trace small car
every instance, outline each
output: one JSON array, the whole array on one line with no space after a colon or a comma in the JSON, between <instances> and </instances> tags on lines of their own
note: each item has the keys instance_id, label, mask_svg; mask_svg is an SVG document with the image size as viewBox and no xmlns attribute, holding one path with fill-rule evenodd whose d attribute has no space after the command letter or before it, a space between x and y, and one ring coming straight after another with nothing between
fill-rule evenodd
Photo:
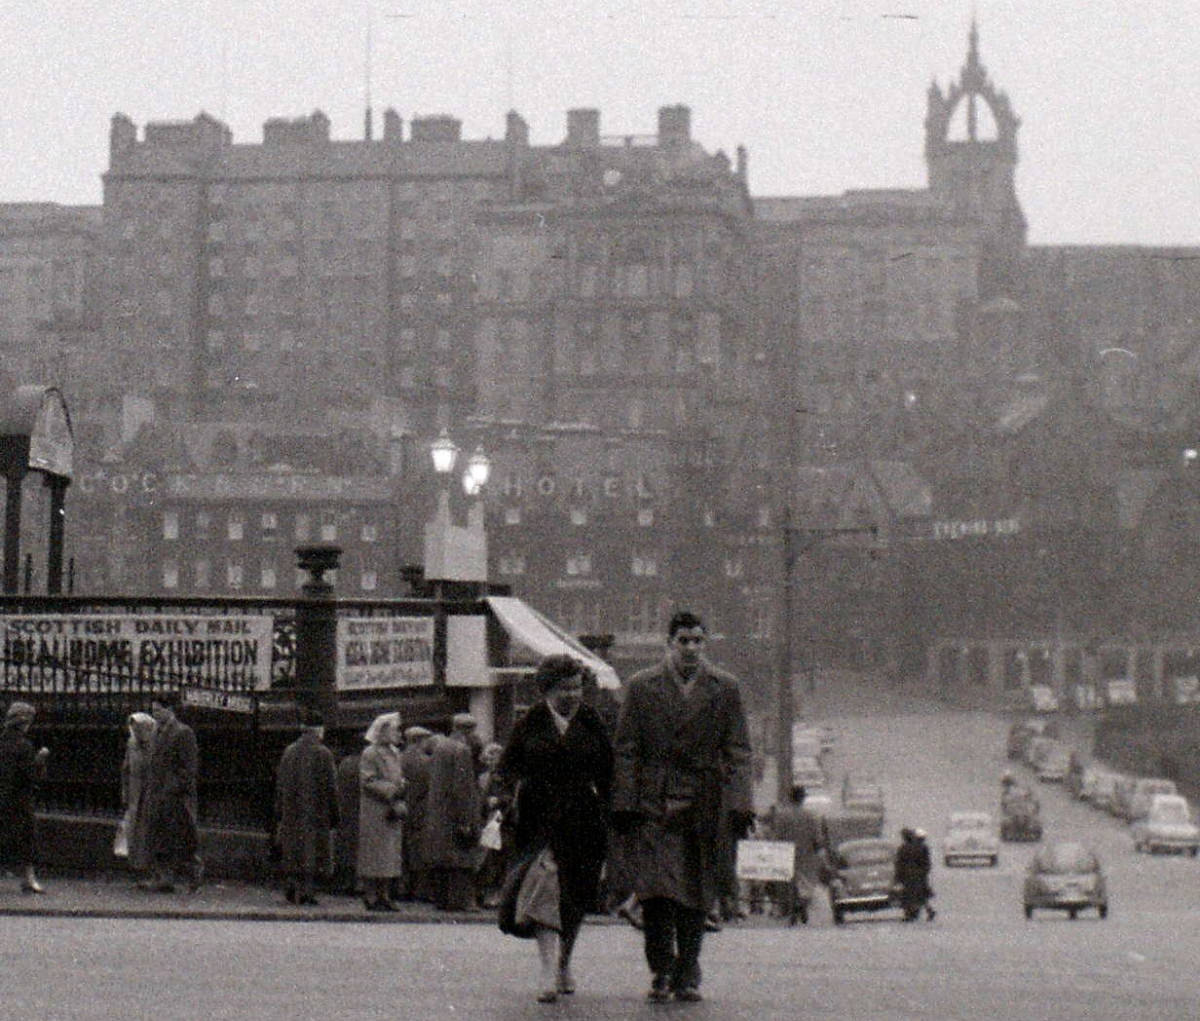
<instances>
[{"instance_id":1,"label":"small car","mask_svg":"<svg viewBox=\"0 0 1200 1021\"><path fill-rule=\"evenodd\" d=\"M1088 800L1095 807L1114 814L1116 810L1117 787L1125 777L1116 770L1100 769L1093 779L1092 790Z\"/></svg>"},{"instance_id":2,"label":"small car","mask_svg":"<svg viewBox=\"0 0 1200 1021\"><path fill-rule=\"evenodd\" d=\"M1031 738L1025 746L1024 763L1035 771L1039 766L1042 760L1056 744L1056 739L1045 735L1039 735Z\"/></svg>"},{"instance_id":3,"label":"small car","mask_svg":"<svg viewBox=\"0 0 1200 1021\"><path fill-rule=\"evenodd\" d=\"M1031 919L1035 909L1054 909L1065 910L1071 919L1075 919L1080 910L1095 908L1102 920L1108 915L1108 895L1105 875L1095 854L1078 841L1058 841L1043 846L1032 858L1023 882L1023 906L1026 919Z\"/></svg>"},{"instance_id":4,"label":"small car","mask_svg":"<svg viewBox=\"0 0 1200 1021\"><path fill-rule=\"evenodd\" d=\"M1074 749L1069 752L1069 763L1066 775L1063 780L1063 786L1074 798L1081 799L1085 772L1089 767L1083 755Z\"/></svg>"},{"instance_id":5,"label":"small car","mask_svg":"<svg viewBox=\"0 0 1200 1021\"><path fill-rule=\"evenodd\" d=\"M827 775L817 758L798 756L793 758L792 769L792 779L793 785L804 786L807 792L825 788L827 784Z\"/></svg>"},{"instance_id":6,"label":"small car","mask_svg":"<svg viewBox=\"0 0 1200 1021\"><path fill-rule=\"evenodd\" d=\"M1186 852L1195 858L1200 852L1200 829L1193 821L1187 800L1179 794L1157 794L1152 797L1146 814L1130 825L1135 851L1153 853L1158 850Z\"/></svg>"},{"instance_id":7,"label":"small car","mask_svg":"<svg viewBox=\"0 0 1200 1021\"><path fill-rule=\"evenodd\" d=\"M985 862L992 867L998 864L1000 839L996 825L990 813L981 811L962 811L951 814L943 846L943 863L948 867L959 862Z\"/></svg>"},{"instance_id":8,"label":"small car","mask_svg":"<svg viewBox=\"0 0 1200 1021\"><path fill-rule=\"evenodd\" d=\"M831 909L834 923L840 926L849 912L873 912L900 906L893 892L895 854L897 849L895 842L881 838L865 838L845 841L837 845L830 856L827 882Z\"/></svg>"},{"instance_id":9,"label":"small car","mask_svg":"<svg viewBox=\"0 0 1200 1021\"><path fill-rule=\"evenodd\" d=\"M1005 841L1040 841L1044 832L1040 817L1040 802L1027 788L1016 786L1006 792L1001 801L1000 838Z\"/></svg>"},{"instance_id":10,"label":"small car","mask_svg":"<svg viewBox=\"0 0 1200 1021\"><path fill-rule=\"evenodd\" d=\"M1121 797L1119 805L1119 815L1128 821L1133 822L1145 816L1148 811L1153 797L1157 795L1178 794L1175 782L1164 778L1148 778L1142 777L1134 780L1130 786L1121 789Z\"/></svg>"},{"instance_id":11,"label":"small car","mask_svg":"<svg viewBox=\"0 0 1200 1021\"><path fill-rule=\"evenodd\" d=\"M882 785L870 778L848 774L844 779L842 790L842 807L850 812L877 816L881 828L885 817L884 799Z\"/></svg>"},{"instance_id":12,"label":"small car","mask_svg":"<svg viewBox=\"0 0 1200 1021\"><path fill-rule=\"evenodd\" d=\"M1051 743L1044 748L1035 768L1035 773L1039 781L1048 782L1063 782L1068 774L1071 764L1071 750L1064 745L1051 739Z\"/></svg>"}]
</instances>

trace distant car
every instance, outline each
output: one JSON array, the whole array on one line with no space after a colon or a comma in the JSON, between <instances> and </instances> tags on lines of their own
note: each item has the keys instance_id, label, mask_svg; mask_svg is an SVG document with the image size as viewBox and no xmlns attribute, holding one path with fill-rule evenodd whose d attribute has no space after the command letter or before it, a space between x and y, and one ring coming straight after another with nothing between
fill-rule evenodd
<instances>
[{"instance_id":1,"label":"distant car","mask_svg":"<svg viewBox=\"0 0 1200 1021\"><path fill-rule=\"evenodd\" d=\"M1149 810L1152 798L1157 795L1178 794L1175 782L1164 778L1149 778L1141 777L1133 780L1132 784L1120 789L1121 793L1118 813L1120 817L1132 822L1144 817Z\"/></svg>"},{"instance_id":2,"label":"distant car","mask_svg":"<svg viewBox=\"0 0 1200 1021\"><path fill-rule=\"evenodd\" d=\"M827 776L818 759L806 756L794 756L792 766L792 784L804 786L807 792L825 788L827 784Z\"/></svg>"},{"instance_id":3,"label":"distant car","mask_svg":"<svg viewBox=\"0 0 1200 1021\"><path fill-rule=\"evenodd\" d=\"M872 778L847 774L843 781L842 792L842 806L846 811L877 816L881 827L885 816L884 796L882 786Z\"/></svg>"},{"instance_id":4,"label":"distant car","mask_svg":"<svg viewBox=\"0 0 1200 1021\"><path fill-rule=\"evenodd\" d=\"M1118 787L1125 778L1124 774L1112 769L1101 769L1093 777L1091 793L1088 800L1095 807L1113 814L1116 812L1117 796Z\"/></svg>"},{"instance_id":5,"label":"distant car","mask_svg":"<svg viewBox=\"0 0 1200 1021\"><path fill-rule=\"evenodd\" d=\"M1054 742L1044 748L1035 768L1035 772L1038 779L1045 782L1063 782L1067 776L1071 765L1071 750L1059 742Z\"/></svg>"},{"instance_id":6,"label":"distant car","mask_svg":"<svg viewBox=\"0 0 1200 1021\"><path fill-rule=\"evenodd\" d=\"M896 846L892 841L880 838L847 840L837 845L830 856L828 887L830 903L834 924L843 924L845 914L851 912L873 912L900 906L893 894L894 866Z\"/></svg>"},{"instance_id":7,"label":"distant car","mask_svg":"<svg viewBox=\"0 0 1200 1021\"><path fill-rule=\"evenodd\" d=\"M835 810L834 798L827 790L817 789L811 793L807 792L803 805L806 810L819 817L824 817Z\"/></svg>"},{"instance_id":8,"label":"distant car","mask_svg":"<svg viewBox=\"0 0 1200 1021\"><path fill-rule=\"evenodd\" d=\"M1157 794L1152 797L1146 814L1132 824L1131 829L1135 851L1153 853L1158 850L1188 852L1194 857L1200 852L1200 829L1193 821L1187 800L1179 794Z\"/></svg>"},{"instance_id":9,"label":"distant car","mask_svg":"<svg viewBox=\"0 0 1200 1021\"><path fill-rule=\"evenodd\" d=\"M1007 757L1011 760L1024 760L1027 746L1034 737L1058 737L1058 726L1054 720L1041 717L1031 717L1016 721L1010 727L1007 740Z\"/></svg>"},{"instance_id":10,"label":"distant car","mask_svg":"<svg viewBox=\"0 0 1200 1021\"><path fill-rule=\"evenodd\" d=\"M1040 814L1040 803L1029 789L1017 786L1012 788L1002 796L1001 806L1000 836L1003 841L1038 841L1042 838L1043 830Z\"/></svg>"},{"instance_id":11,"label":"distant car","mask_svg":"<svg viewBox=\"0 0 1200 1021\"><path fill-rule=\"evenodd\" d=\"M1000 840L997 827L990 813L979 811L962 811L951 814L943 846L943 862L948 867L959 862L984 862L994 867L998 862Z\"/></svg>"},{"instance_id":12,"label":"distant car","mask_svg":"<svg viewBox=\"0 0 1200 1021\"><path fill-rule=\"evenodd\" d=\"M1057 712L1059 708L1059 699L1053 688L1048 685L1031 685L1029 689L1029 697L1032 708L1037 712Z\"/></svg>"},{"instance_id":13,"label":"distant car","mask_svg":"<svg viewBox=\"0 0 1200 1021\"><path fill-rule=\"evenodd\" d=\"M1080 843L1072 841L1060 841L1045 845L1033 856L1023 881L1023 906L1026 919L1032 918L1035 909L1064 909L1073 920L1080 910L1095 908L1102 919L1108 916L1108 894L1105 876L1098 859L1090 850Z\"/></svg>"},{"instance_id":14,"label":"distant car","mask_svg":"<svg viewBox=\"0 0 1200 1021\"><path fill-rule=\"evenodd\" d=\"M1026 765L1035 770L1040 766L1042 760L1057 743L1056 739L1046 735L1039 735L1031 738L1027 743L1025 748L1024 761Z\"/></svg>"}]
</instances>

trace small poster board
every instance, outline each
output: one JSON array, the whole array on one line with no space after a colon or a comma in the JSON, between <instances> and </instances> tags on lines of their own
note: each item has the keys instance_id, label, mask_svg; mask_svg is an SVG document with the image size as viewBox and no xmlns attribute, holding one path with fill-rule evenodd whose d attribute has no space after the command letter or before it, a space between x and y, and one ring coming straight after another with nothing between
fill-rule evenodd
<instances>
[{"instance_id":1,"label":"small poster board","mask_svg":"<svg viewBox=\"0 0 1200 1021\"><path fill-rule=\"evenodd\" d=\"M794 878L795 850L792 842L782 841L744 839L737 842L736 873L739 880L778 882L789 882Z\"/></svg>"},{"instance_id":2,"label":"small poster board","mask_svg":"<svg viewBox=\"0 0 1200 1021\"><path fill-rule=\"evenodd\" d=\"M252 714L254 710L253 698L246 694L184 686L181 690L181 701L185 706L210 709L247 714Z\"/></svg>"}]
</instances>

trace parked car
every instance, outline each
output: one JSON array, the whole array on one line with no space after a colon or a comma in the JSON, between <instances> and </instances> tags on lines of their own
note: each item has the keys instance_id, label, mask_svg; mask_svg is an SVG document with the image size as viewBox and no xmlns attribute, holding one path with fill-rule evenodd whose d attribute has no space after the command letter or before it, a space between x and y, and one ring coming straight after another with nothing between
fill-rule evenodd
<instances>
[{"instance_id":1,"label":"parked car","mask_svg":"<svg viewBox=\"0 0 1200 1021\"><path fill-rule=\"evenodd\" d=\"M1093 778L1092 791L1088 800L1095 807L1110 813L1115 813L1116 809L1117 788L1124 778L1124 774L1112 769L1099 769Z\"/></svg>"},{"instance_id":2,"label":"parked car","mask_svg":"<svg viewBox=\"0 0 1200 1021\"><path fill-rule=\"evenodd\" d=\"M1001 811L1000 834L1002 841L1040 841L1044 832L1040 816L1040 803L1029 789L1015 785L1001 798Z\"/></svg>"},{"instance_id":3,"label":"parked car","mask_svg":"<svg viewBox=\"0 0 1200 1021\"><path fill-rule=\"evenodd\" d=\"M793 756L792 769L792 779L793 785L800 785L805 787L806 792L819 790L825 788L827 784L827 776L818 759L806 756Z\"/></svg>"},{"instance_id":4,"label":"parked car","mask_svg":"<svg viewBox=\"0 0 1200 1021\"><path fill-rule=\"evenodd\" d=\"M984 862L994 867L998 862L1000 840L997 827L990 813L981 811L959 811L951 814L943 846L943 862L948 867L959 862Z\"/></svg>"},{"instance_id":5,"label":"parked car","mask_svg":"<svg viewBox=\"0 0 1200 1021\"><path fill-rule=\"evenodd\" d=\"M892 841L880 838L865 838L840 842L830 855L828 886L830 904L834 923L841 925L847 912L873 912L900 906L893 893L894 865L896 846Z\"/></svg>"},{"instance_id":6,"label":"parked car","mask_svg":"<svg viewBox=\"0 0 1200 1021\"><path fill-rule=\"evenodd\" d=\"M1007 742L1007 757L1011 760L1024 760L1028 743L1033 737L1058 737L1058 726L1054 720L1043 717L1031 717L1018 720L1010 726Z\"/></svg>"},{"instance_id":7,"label":"parked car","mask_svg":"<svg viewBox=\"0 0 1200 1021\"><path fill-rule=\"evenodd\" d=\"M1128 821L1133 822L1145 816L1149 810L1152 798L1158 795L1179 794L1174 781L1163 778L1136 778L1130 786L1121 788L1120 816Z\"/></svg>"},{"instance_id":8,"label":"parked car","mask_svg":"<svg viewBox=\"0 0 1200 1021\"><path fill-rule=\"evenodd\" d=\"M1045 782L1063 782L1068 774L1071 763L1071 750L1064 745L1052 739L1046 739L1052 743L1043 749L1035 769L1038 780Z\"/></svg>"},{"instance_id":9,"label":"parked car","mask_svg":"<svg viewBox=\"0 0 1200 1021\"><path fill-rule=\"evenodd\" d=\"M845 811L861 814L877 816L881 832L885 814L884 799L882 786L872 778L858 775L847 774L844 779L842 789L842 806Z\"/></svg>"},{"instance_id":10,"label":"parked car","mask_svg":"<svg viewBox=\"0 0 1200 1021\"><path fill-rule=\"evenodd\" d=\"M1026 919L1032 918L1035 909L1064 909L1072 920L1082 909L1095 908L1102 919L1108 916L1108 894L1106 880L1098 858L1082 844L1074 841L1058 841L1044 846L1034 855L1027 870L1023 884L1023 905Z\"/></svg>"},{"instance_id":11,"label":"parked car","mask_svg":"<svg viewBox=\"0 0 1200 1021\"><path fill-rule=\"evenodd\" d=\"M1194 857L1200 852L1200 828L1194 823L1187 800L1179 794L1156 794L1151 799L1146 814L1134 822L1131 827L1135 851L1153 853L1158 850L1188 852Z\"/></svg>"}]
</instances>

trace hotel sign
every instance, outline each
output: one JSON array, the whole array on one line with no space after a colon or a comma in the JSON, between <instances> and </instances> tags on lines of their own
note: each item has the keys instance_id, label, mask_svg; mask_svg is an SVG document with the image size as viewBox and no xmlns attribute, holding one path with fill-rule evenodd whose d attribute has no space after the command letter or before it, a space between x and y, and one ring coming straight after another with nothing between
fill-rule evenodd
<instances>
[{"instance_id":1,"label":"hotel sign","mask_svg":"<svg viewBox=\"0 0 1200 1021\"><path fill-rule=\"evenodd\" d=\"M1020 518L1015 517L1000 519L951 520L933 521L932 526L933 532L932 537L936 540L953 540L997 536L1009 536L1018 534L1021 530Z\"/></svg>"}]
</instances>

